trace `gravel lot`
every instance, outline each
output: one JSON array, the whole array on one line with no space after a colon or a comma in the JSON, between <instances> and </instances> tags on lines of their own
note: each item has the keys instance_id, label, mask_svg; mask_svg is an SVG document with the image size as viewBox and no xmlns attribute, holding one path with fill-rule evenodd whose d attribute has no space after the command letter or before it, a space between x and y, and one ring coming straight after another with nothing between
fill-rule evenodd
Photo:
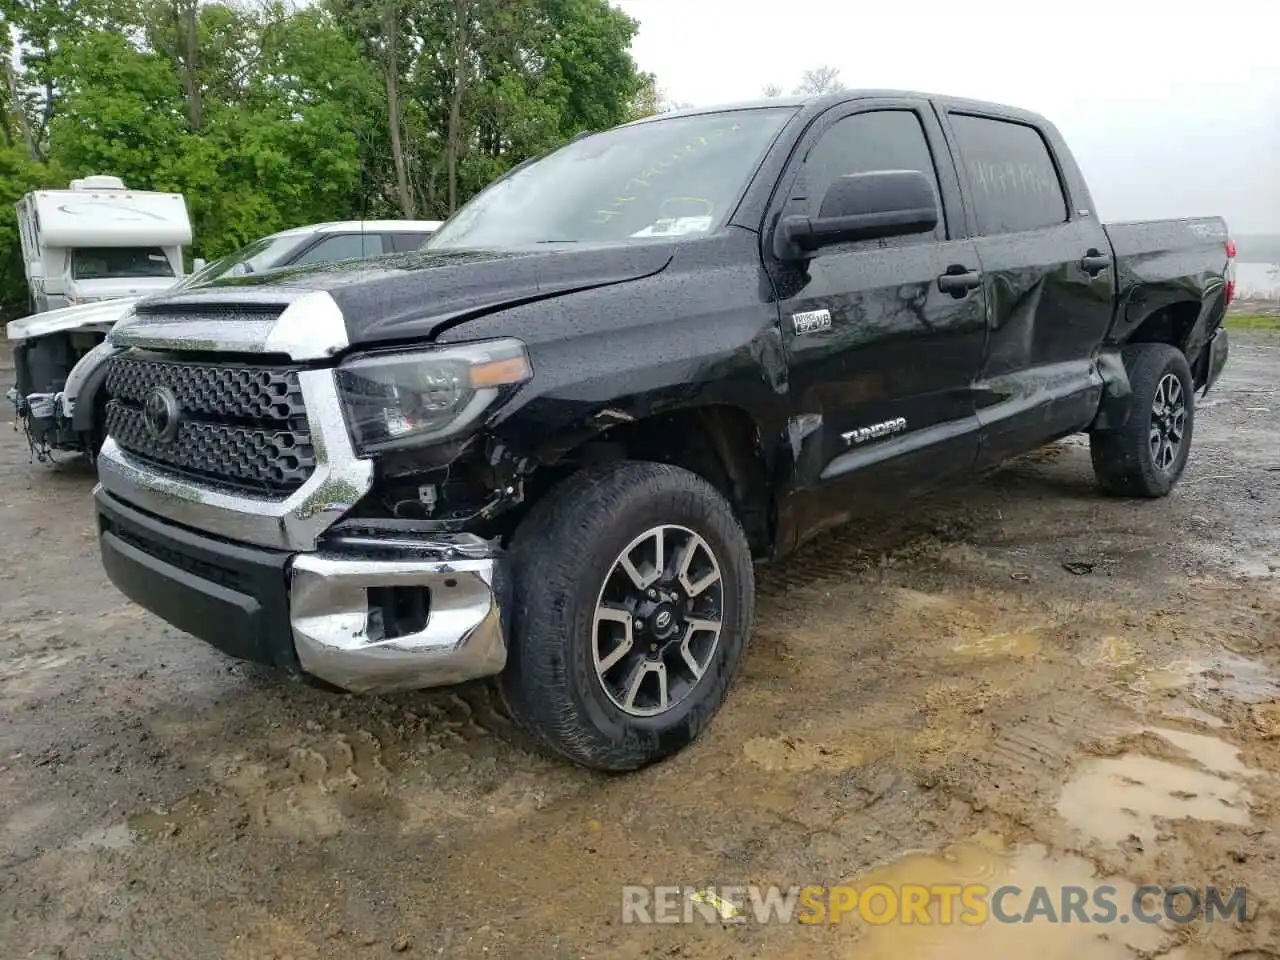
<instances>
[{"instance_id":1,"label":"gravel lot","mask_svg":"<svg viewBox=\"0 0 1280 960\"><path fill-rule=\"evenodd\" d=\"M1188 476L1169 500L1134 504L1094 492L1085 443L1074 437L875 529L846 529L760 576L759 614L744 676L707 736L674 760L630 777L600 777L526 753L480 688L374 700L325 694L229 660L125 602L100 572L85 466L30 464L19 433L0 434L0 540L9 550L0 588L0 955L73 958L568 957L948 957L1280 957L1280 747L1280 538L1280 338L1236 335L1224 382L1201 403ZM1024 885L1178 883L1247 887L1249 920L1242 924L901 926L766 924L621 925L622 884L1009 881Z\"/></svg>"}]
</instances>

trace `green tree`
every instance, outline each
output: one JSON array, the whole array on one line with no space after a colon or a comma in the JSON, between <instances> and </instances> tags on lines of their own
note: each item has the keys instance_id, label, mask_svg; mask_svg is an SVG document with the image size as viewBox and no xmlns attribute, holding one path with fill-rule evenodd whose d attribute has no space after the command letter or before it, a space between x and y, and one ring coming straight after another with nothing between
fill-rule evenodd
<instances>
[{"instance_id":1,"label":"green tree","mask_svg":"<svg viewBox=\"0 0 1280 960\"><path fill-rule=\"evenodd\" d=\"M32 160L22 144L0 144L0 316L10 316L22 312L28 303L23 261L16 217L12 213L15 205L27 192L46 184L48 174L44 165Z\"/></svg>"},{"instance_id":2,"label":"green tree","mask_svg":"<svg viewBox=\"0 0 1280 960\"><path fill-rule=\"evenodd\" d=\"M182 192L194 222L193 254L213 258L271 231L312 222L368 216L445 216L509 167L585 130L598 129L664 109L654 78L638 71L629 50L637 24L605 0L331 0L299 7L266 0L257 5L198 0L0 0L0 51L7 68L0 87L0 198L11 204L31 188L64 186L70 178L95 173L120 175L130 187ZM0 302L10 305L26 302L13 218L1 213L7 225L0 232Z\"/></svg>"}]
</instances>

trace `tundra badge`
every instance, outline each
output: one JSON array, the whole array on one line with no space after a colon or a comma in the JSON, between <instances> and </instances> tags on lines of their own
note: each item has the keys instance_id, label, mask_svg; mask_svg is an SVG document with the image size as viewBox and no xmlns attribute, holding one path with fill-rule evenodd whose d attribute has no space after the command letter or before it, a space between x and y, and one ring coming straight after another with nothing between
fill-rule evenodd
<instances>
[{"instance_id":1,"label":"tundra badge","mask_svg":"<svg viewBox=\"0 0 1280 960\"><path fill-rule=\"evenodd\" d=\"M831 329L831 318L830 311L826 309L819 310L797 313L792 316L794 330L797 335L805 335Z\"/></svg>"},{"instance_id":2,"label":"tundra badge","mask_svg":"<svg viewBox=\"0 0 1280 960\"><path fill-rule=\"evenodd\" d=\"M899 417L894 419L851 431L841 434L847 444L852 445L860 444L869 440L881 438L904 431L908 425L905 418Z\"/></svg>"}]
</instances>

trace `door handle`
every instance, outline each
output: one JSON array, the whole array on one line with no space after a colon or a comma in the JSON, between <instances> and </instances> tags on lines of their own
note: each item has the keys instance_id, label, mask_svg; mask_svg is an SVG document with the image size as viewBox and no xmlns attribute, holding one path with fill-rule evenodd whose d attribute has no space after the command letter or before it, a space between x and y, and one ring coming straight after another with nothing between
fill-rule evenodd
<instances>
[{"instance_id":1,"label":"door handle","mask_svg":"<svg viewBox=\"0 0 1280 960\"><path fill-rule=\"evenodd\" d=\"M968 292L979 287L982 282L981 273L959 264L952 264L937 280L939 290L944 293L948 293L956 299L963 299Z\"/></svg>"},{"instance_id":2,"label":"door handle","mask_svg":"<svg viewBox=\"0 0 1280 960\"><path fill-rule=\"evenodd\" d=\"M1096 248L1090 248L1080 262L1081 268L1092 277L1096 277L1100 273L1111 266L1112 261L1110 256L1099 252Z\"/></svg>"}]
</instances>

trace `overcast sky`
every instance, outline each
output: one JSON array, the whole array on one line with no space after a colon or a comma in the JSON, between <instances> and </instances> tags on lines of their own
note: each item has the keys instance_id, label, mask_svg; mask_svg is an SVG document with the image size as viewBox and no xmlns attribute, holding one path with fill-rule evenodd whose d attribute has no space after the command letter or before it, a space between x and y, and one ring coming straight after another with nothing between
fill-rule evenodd
<instances>
[{"instance_id":1,"label":"overcast sky","mask_svg":"<svg viewBox=\"0 0 1280 960\"><path fill-rule=\"evenodd\" d=\"M1058 124L1085 171L1100 215L1111 220L1220 214L1235 233L1280 232L1280 0L1024 0L1020 3L988 0L614 0L641 24L633 50L640 67L656 74L660 88L670 99L698 106L756 98L769 83L791 92L807 67L836 66L846 87L905 88L1005 102L1041 112Z\"/></svg>"}]
</instances>

